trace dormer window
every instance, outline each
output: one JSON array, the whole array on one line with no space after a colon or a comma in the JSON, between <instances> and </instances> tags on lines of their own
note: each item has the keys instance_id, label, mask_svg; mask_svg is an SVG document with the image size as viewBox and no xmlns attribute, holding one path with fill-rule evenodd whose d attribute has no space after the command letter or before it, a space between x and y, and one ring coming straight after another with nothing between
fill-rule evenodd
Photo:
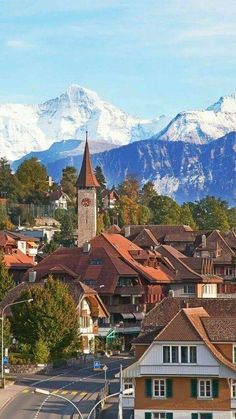
<instances>
[{"instance_id":1,"label":"dormer window","mask_svg":"<svg viewBox=\"0 0 236 419\"><path fill-rule=\"evenodd\" d=\"M102 265L103 262L102 259L98 258L93 258L95 259L90 259L89 262L90 265Z\"/></svg>"},{"instance_id":2,"label":"dormer window","mask_svg":"<svg viewBox=\"0 0 236 419\"><path fill-rule=\"evenodd\" d=\"M236 364L236 345L234 345L233 348L233 355L232 360L233 358L233 363Z\"/></svg>"},{"instance_id":3,"label":"dormer window","mask_svg":"<svg viewBox=\"0 0 236 419\"><path fill-rule=\"evenodd\" d=\"M186 345L179 346L171 345L169 346L163 346L163 363L184 364L189 364L189 363L193 364L197 363L197 350L196 346L190 346Z\"/></svg>"}]
</instances>

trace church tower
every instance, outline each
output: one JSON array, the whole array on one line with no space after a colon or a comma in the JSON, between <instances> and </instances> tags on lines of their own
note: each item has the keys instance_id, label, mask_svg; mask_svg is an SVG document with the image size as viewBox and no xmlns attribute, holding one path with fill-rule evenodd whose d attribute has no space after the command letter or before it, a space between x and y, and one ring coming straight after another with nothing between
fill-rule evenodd
<instances>
[{"instance_id":1,"label":"church tower","mask_svg":"<svg viewBox=\"0 0 236 419\"><path fill-rule=\"evenodd\" d=\"M85 149L81 169L76 184L78 192L78 247L81 247L86 241L90 241L92 238L96 236L97 224L97 207L96 188L100 186L94 174L90 157L87 134L86 131L86 138Z\"/></svg>"}]
</instances>

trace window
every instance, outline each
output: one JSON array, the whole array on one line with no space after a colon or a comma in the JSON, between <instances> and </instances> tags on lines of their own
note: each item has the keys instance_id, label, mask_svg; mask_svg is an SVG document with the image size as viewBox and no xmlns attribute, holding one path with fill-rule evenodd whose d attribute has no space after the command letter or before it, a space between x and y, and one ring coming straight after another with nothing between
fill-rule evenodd
<instances>
[{"instance_id":1,"label":"window","mask_svg":"<svg viewBox=\"0 0 236 419\"><path fill-rule=\"evenodd\" d=\"M124 390L128 389L132 389L134 388L133 381L128 379L126 379L124 380L124 384L123 386Z\"/></svg>"},{"instance_id":2,"label":"window","mask_svg":"<svg viewBox=\"0 0 236 419\"><path fill-rule=\"evenodd\" d=\"M207 398L212 397L212 384L211 380L199 380L199 389L198 393L200 398Z\"/></svg>"},{"instance_id":3,"label":"window","mask_svg":"<svg viewBox=\"0 0 236 419\"><path fill-rule=\"evenodd\" d=\"M236 365L236 346L233 346L233 363L235 363Z\"/></svg>"},{"instance_id":4,"label":"window","mask_svg":"<svg viewBox=\"0 0 236 419\"><path fill-rule=\"evenodd\" d=\"M232 267L226 267L225 270L225 275L228 276L232 277L233 275L233 271Z\"/></svg>"},{"instance_id":5,"label":"window","mask_svg":"<svg viewBox=\"0 0 236 419\"><path fill-rule=\"evenodd\" d=\"M196 346L163 346L163 363L179 363L184 364L193 363L197 363L197 350Z\"/></svg>"},{"instance_id":6,"label":"window","mask_svg":"<svg viewBox=\"0 0 236 419\"><path fill-rule=\"evenodd\" d=\"M152 414L152 419L166 419L166 414L163 412L156 412Z\"/></svg>"},{"instance_id":7,"label":"window","mask_svg":"<svg viewBox=\"0 0 236 419\"><path fill-rule=\"evenodd\" d=\"M96 258L98 259L90 259L89 262L90 265L102 265L103 262L102 259Z\"/></svg>"},{"instance_id":8,"label":"window","mask_svg":"<svg viewBox=\"0 0 236 419\"><path fill-rule=\"evenodd\" d=\"M195 294L195 285L184 285L184 294Z\"/></svg>"},{"instance_id":9,"label":"window","mask_svg":"<svg viewBox=\"0 0 236 419\"><path fill-rule=\"evenodd\" d=\"M153 396L156 397L166 397L166 380L164 379L154 379L153 382Z\"/></svg>"},{"instance_id":10,"label":"window","mask_svg":"<svg viewBox=\"0 0 236 419\"><path fill-rule=\"evenodd\" d=\"M236 381L233 381L232 386L232 398L236 398Z\"/></svg>"}]
</instances>

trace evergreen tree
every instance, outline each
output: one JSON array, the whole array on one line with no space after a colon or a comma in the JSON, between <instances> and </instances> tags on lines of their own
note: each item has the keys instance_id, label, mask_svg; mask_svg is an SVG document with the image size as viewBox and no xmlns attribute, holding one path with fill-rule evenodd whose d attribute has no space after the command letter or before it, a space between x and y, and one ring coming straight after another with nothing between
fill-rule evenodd
<instances>
[{"instance_id":1,"label":"evergreen tree","mask_svg":"<svg viewBox=\"0 0 236 419\"><path fill-rule=\"evenodd\" d=\"M106 180L101 167L100 166L96 166L95 170L95 174L96 178L99 183L100 187L99 186L96 190L97 194L97 204L99 209L103 208L102 207L102 192L105 188L106 190Z\"/></svg>"},{"instance_id":2,"label":"evergreen tree","mask_svg":"<svg viewBox=\"0 0 236 419\"><path fill-rule=\"evenodd\" d=\"M154 186L154 184L150 181L146 183L145 183L142 188L140 196L140 202L144 205L149 206L149 204L152 199L153 198L158 196L158 194L155 189Z\"/></svg>"},{"instance_id":3,"label":"evergreen tree","mask_svg":"<svg viewBox=\"0 0 236 419\"><path fill-rule=\"evenodd\" d=\"M8 269L6 266L4 259L4 255L1 251L0 254L0 301L2 301L5 296L10 289L14 287L15 284L13 278L11 274L10 275Z\"/></svg>"},{"instance_id":4,"label":"evergreen tree","mask_svg":"<svg viewBox=\"0 0 236 419\"><path fill-rule=\"evenodd\" d=\"M228 224L229 222L230 229L232 229L236 230L236 207L233 207L228 210Z\"/></svg>"},{"instance_id":5,"label":"evergreen tree","mask_svg":"<svg viewBox=\"0 0 236 419\"><path fill-rule=\"evenodd\" d=\"M152 218L151 222L155 224L173 225L177 225L180 224L180 208L178 204L171 198L167 196L163 196L162 195L158 196L154 196L151 200L149 204L149 208L151 209L152 213Z\"/></svg>"},{"instance_id":6,"label":"evergreen tree","mask_svg":"<svg viewBox=\"0 0 236 419\"><path fill-rule=\"evenodd\" d=\"M12 201L15 201L17 196L17 182L15 177L12 173L10 165L6 158L0 158L0 197L2 198L6 198Z\"/></svg>"},{"instance_id":7,"label":"evergreen tree","mask_svg":"<svg viewBox=\"0 0 236 419\"><path fill-rule=\"evenodd\" d=\"M20 343L28 343L34 352L36 347L46 357L46 348L50 354L50 358L60 357L65 349L75 340L78 338L78 316L75 303L68 291L68 286L60 281L49 277L44 285L39 286L35 285L22 293L19 300L33 298L33 302L29 303L12 306L12 327L14 335Z\"/></svg>"},{"instance_id":8,"label":"evergreen tree","mask_svg":"<svg viewBox=\"0 0 236 419\"><path fill-rule=\"evenodd\" d=\"M64 192L68 195L72 202L73 203L75 204L76 200L76 183L78 175L76 168L72 166L68 166L64 168L62 172L61 185Z\"/></svg>"}]
</instances>

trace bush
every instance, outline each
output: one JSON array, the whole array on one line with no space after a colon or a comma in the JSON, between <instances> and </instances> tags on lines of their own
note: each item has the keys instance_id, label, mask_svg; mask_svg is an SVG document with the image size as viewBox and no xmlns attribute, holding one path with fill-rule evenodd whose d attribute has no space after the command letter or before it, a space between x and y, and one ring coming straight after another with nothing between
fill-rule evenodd
<instances>
[{"instance_id":1,"label":"bush","mask_svg":"<svg viewBox=\"0 0 236 419\"><path fill-rule=\"evenodd\" d=\"M36 343L33 352L34 359L35 363L47 363L49 359L49 355L50 353L46 343L41 339L39 339Z\"/></svg>"}]
</instances>

